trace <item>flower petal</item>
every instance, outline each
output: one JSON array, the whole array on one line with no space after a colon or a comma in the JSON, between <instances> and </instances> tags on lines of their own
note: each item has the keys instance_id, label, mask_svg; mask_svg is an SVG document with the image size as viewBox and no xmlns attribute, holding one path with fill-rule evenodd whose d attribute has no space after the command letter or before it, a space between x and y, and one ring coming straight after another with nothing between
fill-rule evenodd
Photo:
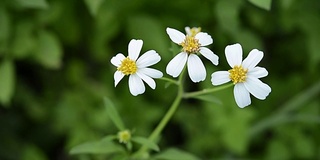
<instances>
[{"instance_id":1,"label":"flower petal","mask_svg":"<svg viewBox=\"0 0 320 160\"><path fill-rule=\"evenodd\" d=\"M204 65L199 57L195 54L190 54L188 58L187 66L188 70L188 73L192 81L196 83L197 82L199 82L205 80L206 76L206 71Z\"/></svg>"},{"instance_id":2,"label":"flower petal","mask_svg":"<svg viewBox=\"0 0 320 160\"><path fill-rule=\"evenodd\" d=\"M169 26L166 30L166 31L170 38L174 43L178 44L182 43L185 39L186 36L181 32L175 29L169 28Z\"/></svg>"},{"instance_id":3,"label":"flower petal","mask_svg":"<svg viewBox=\"0 0 320 160\"><path fill-rule=\"evenodd\" d=\"M155 64L159 62L161 59L160 55L155 51L153 50L149 50L151 51L148 51L139 57L137 61L136 60L136 64L138 68L142 68L150 66Z\"/></svg>"},{"instance_id":4,"label":"flower petal","mask_svg":"<svg viewBox=\"0 0 320 160\"><path fill-rule=\"evenodd\" d=\"M187 26L188 27L185 27L186 34L188 35L192 35L191 30L191 28Z\"/></svg>"},{"instance_id":5,"label":"flower petal","mask_svg":"<svg viewBox=\"0 0 320 160\"><path fill-rule=\"evenodd\" d=\"M234 94L235 100L237 104L240 108L243 108L251 104L251 102L250 95L248 91L244 85L243 83L237 83L234 88Z\"/></svg>"},{"instance_id":6,"label":"flower petal","mask_svg":"<svg viewBox=\"0 0 320 160\"><path fill-rule=\"evenodd\" d=\"M219 85L229 82L231 80L229 76L229 72L227 71L216 71L218 72L214 72L211 76L211 81L213 85Z\"/></svg>"},{"instance_id":7,"label":"flower petal","mask_svg":"<svg viewBox=\"0 0 320 160\"><path fill-rule=\"evenodd\" d=\"M144 81L153 89L155 89L156 85L155 81L153 79L141 72L137 72L136 74Z\"/></svg>"},{"instance_id":8,"label":"flower petal","mask_svg":"<svg viewBox=\"0 0 320 160\"><path fill-rule=\"evenodd\" d=\"M237 43L237 44L230 45L226 46L225 51L226 58L228 63L232 68L236 65L241 65L242 61L242 49L241 45Z\"/></svg>"},{"instance_id":9,"label":"flower petal","mask_svg":"<svg viewBox=\"0 0 320 160\"><path fill-rule=\"evenodd\" d=\"M135 96L136 96L145 92L145 87L141 78L136 74L133 74L129 76L129 89L131 94Z\"/></svg>"},{"instance_id":10,"label":"flower petal","mask_svg":"<svg viewBox=\"0 0 320 160\"><path fill-rule=\"evenodd\" d=\"M218 59L220 58L209 49L205 47L200 47L200 51L199 52L206 58L211 61L214 65L218 65Z\"/></svg>"},{"instance_id":11,"label":"flower petal","mask_svg":"<svg viewBox=\"0 0 320 160\"><path fill-rule=\"evenodd\" d=\"M265 68L261 67L254 67L253 69L249 70L248 71L247 76L251 76L256 78L260 78L265 77L268 75L268 72Z\"/></svg>"},{"instance_id":12,"label":"flower petal","mask_svg":"<svg viewBox=\"0 0 320 160\"><path fill-rule=\"evenodd\" d=\"M177 54L168 64L166 68L166 70L167 74L172 75L170 76L176 77L180 74L184 67L186 63L188 56L188 54L184 52L180 52L182 53Z\"/></svg>"},{"instance_id":13,"label":"flower petal","mask_svg":"<svg viewBox=\"0 0 320 160\"><path fill-rule=\"evenodd\" d=\"M115 86L115 88L120 81L125 75L120 71L116 71L114 74L114 78Z\"/></svg>"},{"instance_id":14,"label":"flower petal","mask_svg":"<svg viewBox=\"0 0 320 160\"><path fill-rule=\"evenodd\" d=\"M271 88L266 84L261 81L257 78L253 77L247 77L245 82L244 83L245 86L248 91L254 96L259 99L263 100L268 96L271 91Z\"/></svg>"},{"instance_id":15,"label":"flower petal","mask_svg":"<svg viewBox=\"0 0 320 160\"><path fill-rule=\"evenodd\" d=\"M137 40L133 39L129 42L128 51L128 55L130 59L136 61L139 56L140 52L142 48L143 42L142 40Z\"/></svg>"},{"instance_id":16,"label":"flower petal","mask_svg":"<svg viewBox=\"0 0 320 160\"><path fill-rule=\"evenodd\" d=\"M125 57L122 53L118 53L116 56L112 57L111 62L114 66L119 67L121 64L123 59L125 59Z\"/></svg>"},{"instance_id":17,"label":"flower petal","mask_svg":"<svg viewBox=\"0 0 320 160\"><path fill-rule=\"evenodd\" d=\"M141 72L148 76L152 78L160 78L164 75L163 74L161 71L151 68L142 68L138 70L140 71L138 72Z\"/></svg>"},{"instance_id":18,"label":"flower petal","mask_svg":"<svg viewBox=\"0 0 320 160\"><path fill-rule=\"evenodd\" d=\"M256 49L252 49L254 50L250 51L249 55L243 60L242 65L244 68L251 69L255 67L261 60L263 57L263 52Z\"/></svg>"},{"instance_id":19,"label":"flower petal","mask_svg":"<svg viewBox=\"0 0 320 160\"><path fill-rule=\"evenodd\" d=\"M195 35L195 39L198 39L201 46L205 46L209 45L213 43L213 40L209 34L203 32L199 32L199 33Z\"/></svg>"}]
</instances>

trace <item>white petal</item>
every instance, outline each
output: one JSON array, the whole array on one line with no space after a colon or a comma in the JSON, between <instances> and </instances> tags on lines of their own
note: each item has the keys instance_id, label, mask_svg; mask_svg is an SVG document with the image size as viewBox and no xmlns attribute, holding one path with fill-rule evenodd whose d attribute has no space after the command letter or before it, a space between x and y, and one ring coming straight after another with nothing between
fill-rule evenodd
<instances>
[{"instance_id":1,"label":"white petal","mask_svg":"<svg viewBox=\"0 0 320 160\"><path fill-rule=\"evenodd\" d=\"M237 83L234 88L234 94L235 100L237 104L240 108L243 108L251 104L250 94L249 93L243 83Z\"/></svg>"},{"instance_id":2,"label":"white petal","mask_svg":"<svg viewBox=\"0 0 320 160\"><path fill-rule=\"evenodd\" d=\"M125 57L122 53L118 53L116 56L112 57L111 62L114 66L119 67L121 64L123 59L125 59Z\"/></svg>"},{"instance_id":3,"label":"white petal","mask_svg":"<svg viewBox=\"0 0 320 160\"><path fill-rule=\"evenodd\" d=\"M231 80L229 76L229 72L227 71L216 71L218 72L214 72L211 76L211 81L213 85L218 85L226 83L230 81Z\"/></svg>"},{"instance_id":4,"label":"white petal","mask_svg":"<svg viewBox=\"0 0 320 160\"><path fill-rule=\"evenodd\" d=\"M186 28L185 26L185 30L187 35L191 35L192 33L191 32L191 28L187 26Z\"/></svg>"},{"instance_id":5,"label":"white petal","mask_svg":"<svg viewBox=\"0 0 320 160\"><path fill-rule=\"evenodd\" d=\"M174 43L178 44L182 43L185 39L185 35L181 32L175 29L169 28L169 26L166 30L166 31L170 38Z\"/></svg>"},{"instance_id":6,"label":"white petal","mask_svg":"<svg viewBox=\"0 0 320 160\"><path fill-rule=\"evenodd\" d=\"M170 76L176 77L180 74L184 67L186 63L188 56L188 54L184 52L180 52L182 53L177 54L168 64L166 68L166 70L167 74L172 75Z\"/></svg>"},{"instance_id":7,"label":"white petal","mask_svg":"<svg viewBox=\"0 0 320 160\"><path fill-rule=\"evenodd\" d=\"M228 63L232 68L236 65L241 65L242 61L242 49L241 45L237 43L237 44L230 45L226 46L225 51L226 58Z\"/></svg>"},{"instance_id":8,"label":"white petal","mask_svg":"<svg viewBox=\"0 0 320 160\"><path fill-rule=\"evenodd\" d=\"M164 75L163 74L161 71L151 68L142 68L138 70L140 71L138 72L141 72L148 76L152 78L160 78Z\"/></svg>"},{"instance_id":9,"label":"white petal","mask_svg":"<svg viewBox=\"0 0 320 160\"><path fill-rule=\"evenodd\" d=\"M116 71L114 74L114 78L115 86L115 88L120 81L125 75L120 71Z\"/></svg>"},{"instance_id":10,"label":"white petal","mask_svg":"<svg viewBox=\"0 0 320 160\"><path fill-rule=\"evenodd\" d=\"M256 49L252 49L254 50L250 51L249 55L244 60L242 63L242 65L244 68L251 69L255 67L261 60L263 57L263 52Z\"/></svg>"},{"instance_id":11,"label":"white petal","mask_svg":"<svg viewBox=\"0 0 320 160\"><path fill-rule=\"evenodd\" d=\"M192 81L196 83L197 82L199 82L205 80L206 76L206 71L204 66L200 58L195 54L190 54L188 58L187 66L188 70L188 73Z\"/></svg>"},{"instance_id":12,"label":"white petal","mask_svg":"<svg viewBox=\"0 0 320 160\"><path fill-rule=\"evenodd\" d=\"M264 68L262 67L254 67L253 69L249 70L248 71L247 75L250 76L257 78L267 77L266 76L268 75L268 71Z\"/></svg>"},{"instance_id":13,"label":"white petal","mask_svg":"<svg viewBox=\"0 0 320 160\"><path fill-rule=\"evenodd\" d=\"M155 64L159 62L161 59L160 55L155 51L153 50L151 50L144 53L141 57L140 56L136 62L136 64L138 68L142 68L150 66Z\"/></svg>"},{"instance_id":14,"label":"white petal","mask_svg":"<svg viewBox=\"0 0 320 160\"><path fill-rule=\"evenodd\" d=\"M195 39L198 39L201 46L205 46L209 45L213 43L213 38L212 40L211 36L206 33L202 32L199 32L199 33L195 35Z\"/></svg>"},{"instance_id":15,"label":"white petal","mask_svg":"<svg viewBox=\"0 0 320 160\"><path fill-rule=\"evenodd\" d=\"M129 42L128 51L128 55L130 59L135 61L139 56L140 52L142 48L143 42L142 40L137 40L133 39Z\"/></svg>"},{"instance_id":16,"label":"white petal","mask_svg":"<svg viewBox=\"0 0 320 160\"><path fill-rule=\"evenodd\" d=\"M137 72L137 75L144 81L153 89L155 89L156 85L155 81L153 79L146 75L141 72Z\"/></svg>"},{"instance_id":17,"label":"white petal","mask_svg":"<svg viewBox=\"0 0 320 160\"><path fill-rule=\"evenodd\" d=\"M268 96L271 91L271 88L266 84L261 81L257 78L253 77L247 77L245 82L244 83L245 86L248 91L254 96L259 99L263 100Z\"/></svg>"},{"instance_id":18,"label":"white petal","mask_svg":"<svg viewBox=\"0 0 320 160\"><path fill-rule=\"evenodd\" d=\"M218 59L220 58L209 49L205 47L200 47L200 51L199 52L206 58L211 61L214 65L218 65Z\"/></svg>"},{"instance_id":19,"label":"white petal","mask_svg":"<svg viewBox=\"0 0 320 160\"><path fill-rule=\"evenodd\" d=\"M136 96L145 92L145 87L141 78L136 74L133 74L129 76L129 89L132 95Z\"/></svg>"}]
</instances>

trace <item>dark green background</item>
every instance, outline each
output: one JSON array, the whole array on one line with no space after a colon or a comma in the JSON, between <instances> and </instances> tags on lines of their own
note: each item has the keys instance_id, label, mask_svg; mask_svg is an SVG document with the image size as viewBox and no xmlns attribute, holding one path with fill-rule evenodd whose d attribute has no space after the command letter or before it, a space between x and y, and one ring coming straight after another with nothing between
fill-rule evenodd
<instances>
[{"instance_id":1,"label":"dark green background","mask_svg":"<svg viewBox=\"0 0 320 160\"><path fill-rule=\"evenodd\" d=\"M165 67L174 55L170 51L171 41L165 31L166 27L172 27L184 32L184 26L199 27L213 37L214 43L208 47L220 57L218 68L207 60L202 57L207 69L207 80L194 85L188 78L186 81L186 90L191 91L212 87L209 76L215 71L229 69L224 53L225 45L240 43L244 51L244 57L254 48L264 51L264 57L259 66L266 67L270 74L261 80L273 88L271 93L264 102L252 97L252 104L244 109L240 109L235 105L232 88L212 94L218 98L217 104L195 100L184 100L164 131L159 145L162 150L169 147L175 147L189 152L203 159L240 159L244 158L275 159L320 159L319 97L320 87L320 2L316 0L274 0L269 12L244 0L106 0L22 0L0 0L0 159L6 160L87 159L104 159L103 155L71 155L67 154L73 146L91 140L99 139L108 134L115 134L117 130L108 117L103 104L104 95L111 98L129 129L135 130L134 135L148 136L171 104L175 96L176 86L165 87L165 82L157 80L157 88L153 90L147 87L145 94L135 97L130 94L126 77L114 89L113 74L116 69L110 62L111 57L120 52L127 56L127 45L131 39L144 39L143 52L154 48L163 59L153 67L161 70L167 78Z\"/></svg>"}]
</instances>

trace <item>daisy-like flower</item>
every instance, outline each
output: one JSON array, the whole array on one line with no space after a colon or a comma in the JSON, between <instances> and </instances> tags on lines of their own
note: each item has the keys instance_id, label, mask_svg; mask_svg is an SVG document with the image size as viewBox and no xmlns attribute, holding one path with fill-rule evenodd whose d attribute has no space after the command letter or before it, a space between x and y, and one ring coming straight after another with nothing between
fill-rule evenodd
<instances>
[{"instance_id":1,"label":"daisy-like flower","mask_svg":"<svg viewBox=\"0 0 320 160\"><path fill-rule=\"evenodd\" d=\"M147 83L152 89L155 89L156 85L155 81L151 78L160 78L164 75L160 71L150 68L146 68L157 63L162 59L157 52L153 50L149 50L140 57L139 56L143 44L143 40L137 40L133 39L129 42L128 49L128 56L126 57L121 53L119 53L110 60L112 64L117 67L117 71L114 74L115 87L125 75L129 76L129 89L131 94L135 96L141 94L145 92L145 86L143 81Z\"/></svg>"},{"instance_id":2,"label":"daisy-like flower","mask_svg":"<svg viewBox=\"0 0 320 160\"><path fill-rule=\"evenodd\" d=\"M242 62L242 48L240 44L235 44L229 45L225 48L225 53L228 64L233 68L227 71L218 71L213 73L211 81L213 85L218 85L226 83L232 81L234 85L234 94L235 100L237 104L241 109L251 104L250 93L255 97L261 100L263 100L268 96L272 89L266 84L259 80L259 78L267 77L268 73L265 68L256 66L260 61L263 57L263 52L256 49L253 49L246 58Z\"/></svg>"},{"instance_id":3,"label":"daisy-like flower","mask_svg":"<svg viewBox=\"0 0 320 160\"><path fill-rule=\"evenodd\" d=\"M188 35L186 35L179 31L171 28L167 28L166 31L172 41L178 45L182 46L182 51L175 56L168 64L166 68L166 72L170 75L174 77L178 77L187 63L187 68L190 79L194 82L199 82L205 80L206 76L206 71L204 65L201 60L196 53L199 53L209 60L215 65L218 65L218 56L209 49L204 47L213 43L211 36L206 33L200 31L200 28L192 28L186 27L185 29Z\"/></svg>"}]
</instances>

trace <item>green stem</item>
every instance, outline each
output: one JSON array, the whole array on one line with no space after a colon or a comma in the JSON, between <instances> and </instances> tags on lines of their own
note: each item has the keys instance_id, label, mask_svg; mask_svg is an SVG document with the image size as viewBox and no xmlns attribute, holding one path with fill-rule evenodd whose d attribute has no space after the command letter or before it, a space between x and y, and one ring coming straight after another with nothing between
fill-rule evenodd
<instances>
[{"instance_id":1,"label":"green stem","mask_svg":"<svg viewBox=\"0 0 320 160\"><path fill-rule=\"evenodd\" d=\"M175 80L169 78L163 77L158 79L162 80L167 81L176 85L179 85L179 82Z\"/></svg>"},{"instance_id":2,"label":"green stem","mask_svg":"<svg viewBox=\"0 0 320 160\"><path fill-rule=\"evenodd\" d=\"M187 93L184 93L183 98L190 98L198 96L205 94L216 92L227 88L233 86L233 84L231 83L229 84L228 84L221 86L209 89L204 89L200 91L191 92Z\"/></svg>"},{"instance_id":3,"label":"green stem","mask_svg":"<svg viewBox=\"0 0 320 160\"><path fill-rule=\"evenodd\" d=\"M169 109L165 115L151 134L148 138L148 140L153 141L155 141L157 137L161 134L162 131L174 114L178 107L181 101L183 93L183 88L182 79L185 68L180 75L179 80L177 81L175 81L178 86L178 92L176 97L174 101ZM133 156L133 158L138 158L144 154L148 149L146 145L143 145Z\"/></svg>"}]
</instances>

